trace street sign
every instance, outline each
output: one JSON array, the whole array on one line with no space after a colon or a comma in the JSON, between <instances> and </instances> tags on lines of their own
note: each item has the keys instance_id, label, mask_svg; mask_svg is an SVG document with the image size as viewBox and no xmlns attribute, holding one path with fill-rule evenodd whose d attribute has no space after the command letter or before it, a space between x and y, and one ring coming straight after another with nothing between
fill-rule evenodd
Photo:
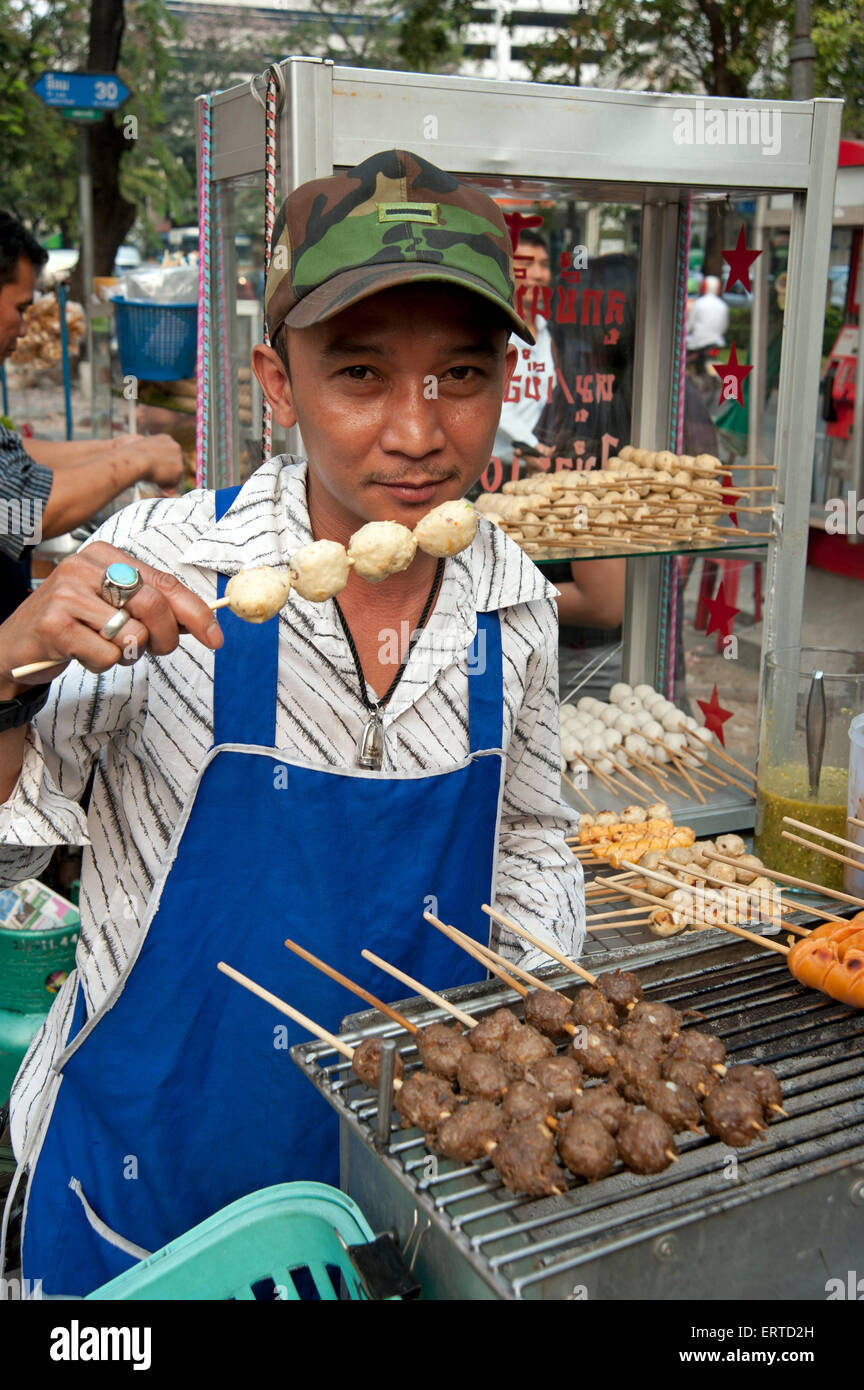
<instances>
[{"instance_id":1,"label":"street sign","mask_svg":"<svg viewBox=\"0 0 864 1390\"><path fill-rule=\"evenodd\" d=\"M110 111L118 109L130 94L128 88L115 73L82 73L58 71L45 71L32 88L48 107L71 108L84 108L102 111Z\"/></svg>"},{"instance_id":2,"label":"street sign","mask_svg":"<svg viewBox=\"0 0 864 1390\"><path fill-rule=\"evenodd\" d=\"M105 112L98 109L74 107L68 108L58 108L60 116L64 119L81 123L89 123L101 121Z\"/></svg>"}]
</instances>

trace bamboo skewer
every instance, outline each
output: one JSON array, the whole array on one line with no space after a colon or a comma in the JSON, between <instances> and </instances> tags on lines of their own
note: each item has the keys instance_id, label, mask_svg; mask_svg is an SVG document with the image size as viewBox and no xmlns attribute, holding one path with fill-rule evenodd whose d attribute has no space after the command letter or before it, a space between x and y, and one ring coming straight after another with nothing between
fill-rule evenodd
<instances>
[{"instance_id":1,"label":"bamboo skewer","mask_svg":"<svg viewBox=\"0 0 864 1390\"><path fill-rule=\"evenodd\" d=\"M763 937L728 923L718 922L708 922L694 917L688 925L699 929L715 927L743 936L748 939L774 947L775 943L766 941ZM676 881L665 875L661 875L652 870L642 869L644 876L657 879L666 883L672 883L677 888L682 889L695 897L698 891L692 887ZM788 947L775 947L788 954ZM660 903L665 905L665 900L659 899ZM778 924L784 927L788 925L782 922Z\"/></svg>"},{"instance_id":2,"label":"bamboo skewer","mask_svg":"<svg viewBox=\"0 0 864 1390\"><path fill-rule=\"evenodd\" d=\"M595 925L593 920L590 916L586 920L586 930L592 934L596 932L619 929L623 927L638 926L650 926L653 919L649 916L639 917L625 922L611 922Z\"/></svg>"},{"instance_id":3,"label":"bamboo skewer","mask_svg":"<svg viewBox=\"0 0 864 1390\"><path fill-rule=\"evenodd\" d=\"M535 937L520 926L487 904L482 904L481 908L486 914L529 942L551 958L557 960L569 970L584 979L591 985L595 985L598 978L565 956L547 943Z\"/></svg>"},{"instance_id":4,"label":"bamboo skewer","mask_svg":"<svg viewBox=\"0 0 864 1390\"><path fill-rule=\"evenodd\" d=\"M844 855L818 843L784 830L781 832L783 837L816 853L859 870L864 869L864 865L860 860L856 860L847 855Z\"/></svg>"},{"instance_id":5,"label":"bamboo skewer","mask_svg":"<svg viewBox=\"0 0 864 1390\"><path fill-rule=\"evenodd\" d=\"M221 972L290 1018L314 1036L329 1044L339 1053L349 1060L353 1059L354 1049L342 1040L314 1022L302 1013L226 963L219 961L216 966Z\"/></svg>"},{"instance_id":6,"label":"bamboo skewer","mask_svg":"<svg viewBox=\"0 0 864 1390\"><path fill-rule=\"evenodd\" d=\"M662 791L674 789L665 774L654 764L650 764L645 760L630 754L631 760L644 771L646 775L653 777Z\"/></svg>"},{"instance_id":7,"label":"bamboo skewer","mask_svg":"<svg viewBox=\"0 0 864 1390\"><path fill-rule=\"evenodd\" d=\"M616 764L619 769L620 775L624 777L641 791L645 795L649 798L649 801L654 799L654 793L652 788L645 783L632 772L627 769L621 768L620 764ZM611 750L616 752L619 750Z\"/></svg>"},{"instance_id":8,"label":"bamboo skewer","mask_svg":"<svg viewBox=\"0 0 864 1390\"><path fill-rule=\"evenodd\" d=\"M846 893L768 868L762 868L763 875L781 882L806 889L818 895L831 897L836 900L848 903L864 909L864 900ZM735 866L735 860L720 855L715 852L705 851L708 858Z\"/></svg>"},{"instance_id":9,"label":"bamboo skewer","mask_svg":"<svg viewBox=\"0 0 864 1390\"><path fill-rule=\"evenodd\" d=\"M697 901L702 891L694 886L683 883L672 875L660 874L653 870L642 869L641 873L648 878L654 878L674 888L691 894ZM748 910L748 918L756 917L762 921L767 921L778 927L805 935L809 934L805 929L796 927L770 912L764 912L755 909L751 914ZM748 894L746 885L730 884L712 875L700 873L698 876L712 879L716 883L720 884L724 893L731 890L737 894ZM746 904L749 911L751 904L748 896ZM728 908L728 901L724 901L724 908ZM664 859L664 863L671 862Z\"/></svg>"},{"instance_id":10,"label":"bamboo skewer","mask_svg":"<svg viewBox=\"0 0 864 1390\"><path fill-rule=\"evenodd\" d=\"M465 1012L436 992L431 990L364 947L361 951L362 957L380 968L455 1018L466 1026L472 1028L476 1026L479 1020Z\"/></svg>"},{"instance_id":11,"label":"bamboo skewer","mask_svg":"<svg viewBox=\"0 0 864 1390\"><path fill-rule=\"evenodd\" d=\"M854 850L858 853L864 855L864 846L843 838L824 829L810 825L788 816L783 816L783 823L791 825L818 835L832 842ZM859 867L864 868L864 864Z\"/></svg>"},{"instance_id":12,"label":"bamboo skewer","mask_svg":"<svg viewBox=\"0 0 864 1390\"><path fill-rule=\"evenodd\" d=\"M632 794L628 788L615 781L612 775L605 773L601 773L596 765L583 754L579 755L579 761L584 762L591 772L595 776L615 795L621 797Z\"/></svg>"},{"instance_id":13,"label":"bamboo skewer","mask_svg":"<svg viewBox=\"0 0 864 1390\"><path fill-rule=\"evenodd\" d=\"M26 664L11 670L11 677L16 680L68 662L75 659L66 657L53 660L43 660ZM204 600L213 611L228 605L231 601L228 596L223 598L211 601Z\"/></svg>"},{"instance_id":14,"label":"bamboo skewer","mask_svg":"<svg viewBox=\"0 0 864 1390\"><path fill-rule=\"evenodd\" d=\"M782 954L788 956L790 948L765 937L742 928L725 923L717 923L716 926L720 929Z\"/></svg>"},{"instance_id":15,"label":"bamboo skewer","mask_svg":"<svg viewBox=\"0 0 864 1390\"><path fill-rule=\"evenodd\" d=\"M859 819L849 815L847 817L847 823L854 825L859 828L864 829L864 820Z\"/></svg>"},{"instance_id":16,"label":"bamboo skewer","mask_svg":"<svg viewBox=\"0 0 864 1390\"><path fill-rule=\"evenodd\" d=\"M711 874L700 867L697 876L718 885L723 889L732 889L737 892L747 893L748 886L743 884L731 884ZM809 930L771 915L767 919L784 929L804 936L809 935ZM664 858L660 862L669 869L682 868L673 862ZM781 910L794 911L793 907L783 904L781 899ZM678 882L678 886L687 890L690 886ZM685 868L686 873L691 871ZM829 917L829 921L835 919Z\"/></svg>"},{"instance_id":17,"label":"bamboo skewer","mask_svg":"<svg viewBox=\"0 0 864 1390\"><path fill-rule=\"evenodd\" d=\"M562 771L561 776L565 782L587 806L590 812L594 813L597 809L587 796L572 780L566 773Z\"/></svg>"},{"instance_id":18,"label":"bamboo skewer","mask_svg":"<svg viewBox=\"0 0 864 1390\"><path fill-rule=\"evenodd\" d=\"M487 958L478 944L451 926L446 924L426 910L422 917L449 939L462 948L466 953L479 962L523 998L529 993L528 989L497 963Z\"/></svg>"},{"instance_id":19,"label":"bamboo skewer","mask_svg":"<svg viewBox=\"0 0 864 1390\"><path fill-rule=\"evenodd\" d=\"M489 947L476 942L458 929L440 922L429 913L424 913L424 918L454 940L456 944L463 945L466 949L473 948L469 953L477 953L477 958L488 957L490 964L494 962L502 967L500 977L524 997L529 991L515 981L506 979L507 974L517 976L535 990L541 990L552 993L559 993L553 985L516 965ZM574 1023L571 1030L575 1035L576 1027ZM565 1030L571 1031L565 1023Z\"/></svg>"},{"instance_id":20,"label":"bamboo skewer","mask_svg":"<svg viewBox=\"0 0 864 1390\"><path fill-rule=\"evenodd\" d=\"M590 916L586 915L586 920L594 923L606 920L612 918L621 918L642 912L641 906L635 906L597 914L591 912Z\"/></svg>"},{"instance_id":21,"label":"bamboo skewer","mask_svg":"<svg viewBox=\"0 0 864 1390\"><path fill-rule=\"evenodd\" d=\"M688 748L688 752L700 762L707 765L715 775L724 777L731 784L744 791L749 796L753 796L753 789L747 786L730 774L724 772L711 762L706 753L700 750L706 747L700 740L694 740L701 745L698 749L691 744ZM748 772L747 775L752 777L754 782L756 781L755 775ZM734 766L740 766L736 762Z\"/></svg>"},{"instance_id":22,"label":"bamboo skewer","mask_svg":"<svg viewBox=\"0 0 864 1390\"><path fill-rule=\"evenodd\" d=\"M419 1030L417 1025L356 983L292 940L286 939L283 944L290 950L322 973L328 976L398 1024L415 1037Z\"/></svg>"},{"instance_id":23,"label":"bamboo skewer","mask_svg":"<svg viewBox=\"0 0 864 1390\"><path fill-rule=\"evenodd\" d=\"M709 746L716 756L729 763L751 779L756 783L757 777L755 773L739 762L734 758L718 743L713 743ZM703 749L708 745L702 744ZM696 741L701 743L701 739Z\"/></svg>"},{"instance_id":24,"label":"bamboo skewer","mask_svg":"<svg viewBox=\"0 0 864 1390\"><path fill-rule=\"evenodd\" d=\"M701 804L706 804L705 797L685 768L679 757L672 757L671 760L678 771L680 776L682 776L692 788L694 792Z\"/></svg>"}]
</instances>

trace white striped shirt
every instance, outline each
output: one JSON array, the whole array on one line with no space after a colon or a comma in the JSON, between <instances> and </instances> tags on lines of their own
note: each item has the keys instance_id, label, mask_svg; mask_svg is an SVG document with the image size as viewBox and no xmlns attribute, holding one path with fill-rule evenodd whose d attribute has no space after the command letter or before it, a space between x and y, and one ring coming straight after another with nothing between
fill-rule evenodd
<instances>
[{"instance_id":1,"label":"white striped shirt","mask_svg":"<svg viewBox=\"0 0 864 1390\"><path fill-rule=\"evenodd\" d=\"M82 844L81 931L76 960L89 1015L106 999L126 966L173 831L213 741L213 653L192 637L183 637L176 651L93 676L74 661L53 685L48 703L30 727L21 777L0 813L0 886L39 875L57 845ZM478 611L500 610L503 663L505 781L499 834L496 901L500 911L569 955L579 954L584 936L583 872L563 840L574 824L573 812L561 802L555 590L515 544L494 527L483 522L471 547L447 561L436 606L385 712L385 773L406 774L455 766L468 756L467 663ZM159 569L170 572L208 602L216 596L217 569L229 573L260 565L285 566L291 553L312 539L306 502L306 463L291 456L275 456L255 471L220 522L215 523L214 494L206 491L137 503L112 516L94 536ZM311 765L351 768L368 711L361 700L354 663L332 602L312 605L293 593L280 616L276 748ZM13 1090L12 1125L16 1153L47 1076L71 1003L74 974L65 984L23 1064ZM508 933L496 938L504 953L521 956L524 943ZM78 804L94 765L95 777L88 816ZM545 958L533 949L527 959L536 964Z\"/></svg>"}]
</instances>

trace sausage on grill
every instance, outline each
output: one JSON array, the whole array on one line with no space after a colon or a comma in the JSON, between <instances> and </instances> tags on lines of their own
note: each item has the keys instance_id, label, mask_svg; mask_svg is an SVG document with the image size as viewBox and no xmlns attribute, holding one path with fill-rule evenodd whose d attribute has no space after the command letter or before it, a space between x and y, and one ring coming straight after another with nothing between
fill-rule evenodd
<instances>
[{"instance_id":1,"label":"sausage on grill","mask_svg":"<svg viewBox=\"0 0 864 1390\"><path fill-rule=\"evenodd\" d=\"M476 1027L470 1030L468 1036L471 1047L477 1052L494 1053L499 1051L509 1034L518 1027L519 1021L509 1009L499 1008L480 1021Z\"/></svg>"},{"instance_id":2,"label":"sausage on grill","mask_svg":"<svg viewBox=\"0 0 864 1390\"><path fill-rule=\"evenodd\" d=\"M708 1095L713 1088L720 1084L719 1077L700 1062L673 1054L663 1060L661 1064L661 1074L663 1078L684 1086L702 1098Z\"/></svg>"},{"instance_id":3,"label":"sausage on grill","mask_svg":"<svg viewBox=\"0 0 864 1390\"><path fill-rule=\"evenodd\" d=\"M643 1101L644 1086L650 1081L660 1078L660 1063L654 1058L642 1053L638 1053L629 1047L621 1046L618 1051L615 1064L610 1070L609 1080L627 1100L640 1105Z\"/></svg>"},{"instance_id":4,"label":"sausage on grill","mask_svg":"<svg viewBox=\"0 0 864 1390\"><path fill-rule=\"evenodd\" d=\"M620 1039L623 1044L634 1051L660 1061L665 1058L668 1052L667 1046L658 1030L648 1022L642 1021L629 1021L621 1026Z\"/></svg>"},{"instance_id":5,"label":"sausage on grill","mask_svg":"<svg viewBox=\"0 0 864 1390\"><path fill-rule=\"evenodd\" d=\"M567 1167L574 1175L593 1181L606 1177L612 1170L617 1159L617 1147L613 1137L599 1120L589 1115L570 1114L564 1120L558 1134L558 1153Z\"/></svg>"},{"instance_id":6,"label":"sausage on grill","mask_svg":"<svg viewBox=\"0 0 864 1390\"><path fill-rule=\"evenodd\" d=\"M486 1099L474 1099L462 1105L448 1118L439 1125L437 1133L437 1146L446 1157L471 1162L483 1157L498 1140L504 1129L504 1122L499 1107Z\"/></svg>"},{"instance_id":7,"label":"sausage on grill","mask_svg":"<svg viewBox=\"0 0 864 1390\"><path fill-rule=\"evenodd\" d=\"M624 1163L634 1172L642 1174L651 1174L663 1171L678 1156L672 1131L661 1116L650 1110L640 1110L626 1117L619 1130L617 1140L619 1154Z\"/></svg>"},{"instance_id":8,"label":"sausage on grill","mask_svg":"<svg viewBox=\"0 0 864 1390\"><path fill-rule=\"evenodd\" d=\"M517 1029L512 1031L500 1049L499 1058L508 1077L513 1080L522 1079L533 1063L544 1057L555 1055L555 1046L549 1038L544 1036L530 1025L520 1025Z\"/></svg>"},{"instance_id":9,"label":"sausage on grill","mask_svg":"<svg viewBox=\"0 0 864 1390\"><path fill-rule=\"evenodd\" d=\"M352 1061L352 1068L361 1081L371 1088L377 1088L379 1081L382 1040L376 1037L363 1039L354 1050ZM401 1078L404 1074L404 1066L398 1051L394 1059L394 1077Z\"/></svg>"},{"instance_id":10,"label":"sausage on grill","mask_svg":"<svg viewBox=\"0 0 864 1390\"><path fill-rule=\"evenodd\" d=\"M424 1028L417 1034L416 1043L422 1064L428 1070L451 1080L456 1080L459 1064L464 1056L472 1049L468 1040L457 1027L436 1022Z\"/></svg>"},{"instance_id":11,"label":"sausage on grill","mask_svg":"<svg viewBox=\"0 0 864 1390\"><path fill-rule=\"evenodd\" d=\"M740 1085L755 1095L760 1102L767 1118L770 1112L782 1112L782 1093L780 1083L775 1073L770 1068L742 1064L731 1068L727 1074L726 1081Z\"/></svg>"},{"instance_id":12,"label":"sausage on grill","mask_svg":"<svg viewBox=\"0 0 864 1390\"><path fill-rule=\"evenodd\" d=\"M552 1098L537 1086L525 1080L513 1081L509 1086L502 1105L502 1114L507 1122L516 1124L529 1120L543 1122L552 1112Z\"/></svg>"},{"instance_id":13,"label":"sausage on grill","mask_svg":"<svg viewBox=\"0 0 864 1390\"><path fill-rule=\"evenodd\" d=\"M507 1089L508 1078L498 1058L491 1054L479 1053L470 1050L459 1063L457 1078L460 1090L473 1098L480 1098L495 1102L501 1101Z\"/></svg>"},{"instance_id":14,"label":"sausage on grill","mask_svg":"<svg viewBox=\"0 0 864 1390\"><path fill-rule=\"evenodd\" d=\"M578 1025L600 1029L617 1027L617 1013L612 1003L597 988L586 986L579 989L574 996L571 1011L571 1020Z\"/></svg>"},{"instance_id":15,"label":"sausage on grill","mask_svg":"<svg viewBox=\"0 0 864 1390\"><path fill-rule=\"evenodd\" d=\"M491 1154L493 1165L507 1188L514 1192L537 1196L561 1193L566 1185L564 1175L555 1158L555 1143L553 1133L543 1124L531 1120L510 1126Z\"/></svg>"},{"instance_id":16,"label":"sausage on grill","mask_svg":"<svg viewBox=\"0 0 864 1390\"><path fill-rule=\"evenodd\" d=\"M629 1016L629 1022L650 1023L660 1034L664 1041L669 1042L680 1030L683 1020L683 1015L671 1006L667 1004L643 999L636 1003Z\"/></svg>"},{"instance_id":17,"label":"sausage on grill","mask_svg":"<svg viewBox=\"0 0 864 1390\"><path fill-rule=\"evenodd\" d=\"M725 1082L715 1088L705 1100L703 1108L706 1126L710 1133L732 1147L746 1147L753 1143L759 1133L764 1130L762 1105L755 1095L741 1085Z\"/></svg>"},{"instance_id":18,"label":"sausage on grill","mask_svg":"<svg viewBox=\"0 0 864 1390\"><path fill-rule=\"evenodd\" d=\"M458 1102L451 1086L444 1078L428 1072L418 1070L409 1075L396 1093L395 1106L402 1119L402 1128L417 1127L426 1133L432 1133L441 1119L456 1110Z\"/></svg>"},{"instance_id":19,"label":"sausage on grill","mask_svg":"<svg viewBox=\"0 0 864 1390\"><path fill-rule=\"evenodd\" d=\"M528 991L524 1001L524 1021L552 1040L560 1041L572 1033L571 1002L568 997L556 991L539 988ZM568 1030L567 1024L571 1025Z\"/></svg>"},{"instance_id":20,"label":"sausage on grill","mask_svg":"<svg viewBox=\"0 0 864 1390\"><path fill-rule=\"evenodd\" d=\"M596 1030L589 1027L583 1040L578 1032L567 1053L572 1056L588 1075L597 1077L607 1075L616 1058L619 1045L611 1032Z\"/></svg>"},{"instance_id":21,"label":"sausage on grill","mask_svg":"<svg viewBox=\"0 0 864 1390\"><path fill-rule=\"evenodd\" d=\"M583 1078L583 1073L578 1063L571 1057L562 1054L541 1059L531 1066L525 1078L547 1093L551 1099L553 1111L558 1112L570 1109L573 1098L581 1092Z\"/></svg>"},{"instance_id":22,"label":"sausage on grill","mask_svg":"<svg viewBox=\"0 0 864 1390\"><path fill-rule=\"evenodd\" d=\"M631 972L623 972L619 969L613 972L600 975L597 979L597 984L604 995L614 1006L620 1015L627 1016L632 1008L643 998L643 991L637 976Z\"/></svg>"},{"instance_id":23,"label":"sausage on grill","mask_svg":"<svg viewBox=\"0 0 864 1390\"><path fill-rule=\"evenodd\" d=\"M572 1104L572 1114L586 1115L597 1119L612 1135L616 1134L622 1121L631 1111L631 1107L619 1092L610 1084L606 1083L586 1089L581 1095L574 1096Z\"/></svg>"},{"instance_id":24,"label":"sausage on grill","mask_svg":"<svg viewBox=\"0 0 864 1390\"><path fill-rule=\"evenodd\" d=\"M675 1133L688 1129L697 1131L701 1118L700 1106L696 1095L685 1086L670 1080L656 1079L646 1083L643 1088L643 1100L648 1109L661 1116Z\"/></svg>"}]
</instances>

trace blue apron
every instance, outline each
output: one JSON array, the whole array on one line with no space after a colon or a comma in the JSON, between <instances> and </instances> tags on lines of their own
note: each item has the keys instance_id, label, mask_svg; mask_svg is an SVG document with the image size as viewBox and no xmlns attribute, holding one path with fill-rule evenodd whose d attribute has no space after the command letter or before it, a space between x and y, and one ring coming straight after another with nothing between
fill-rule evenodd
<instances>
[{"instance_id":1,"label":"blue apron","mask_svg":"<svg viewBox=\"0 0 864 1390\"><path fill-rule=\"evenodd\" d=\"M477 614L481 661L468 660L470 756L451 771L397 777L354 769L345 772L281 758L274 747L279 618L255 627L223 610L220 615L226 639L214 659L214 745L172 840L162 878L155 885L132 960L112 995L88 1021L80 982L44 1140L31 1168L23 1235L23 1274L43 1281L44 1294L84 1295L240 1196L268 1185L302 1178L338 1183L338 1127L335 1114L291 1060L287 1048L309 1035L215 969L223 959L335 1032L354 997L286 950L283 940L293 938L387 1000L402 988L359 955L364 945L434 988L467 983L482 973L474 961L421 919L434 894L439 915L480 941L488 939L488 920L479 908L493 893L504 761L501 640L498 613ZM217 493L217 519L229 507L237 489Z\"/></svg>"}]
</instances>

